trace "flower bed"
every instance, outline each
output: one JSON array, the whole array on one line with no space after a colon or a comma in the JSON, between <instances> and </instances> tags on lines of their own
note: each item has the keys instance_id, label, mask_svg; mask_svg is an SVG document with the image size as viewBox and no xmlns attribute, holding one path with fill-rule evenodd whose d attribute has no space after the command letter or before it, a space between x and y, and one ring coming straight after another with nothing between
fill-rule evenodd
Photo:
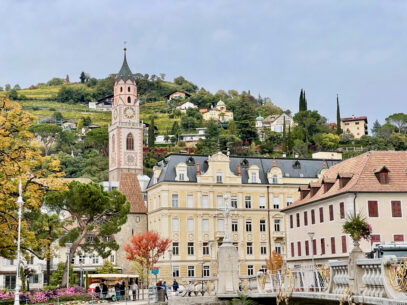
<instances>
[{"instance_id":1,"label":"flower bed","mask_svg":"<svg viewBox=\"0 0 407 305\"><path fill-rule=\"evenodd\" d=\"M69 288L61 288L53 290L49 290L28 292L26 294L20 293L20 302L25 303L29 303L33 304L38 303L54 304L58 302L68 302L78 304L85 303L95 298L94 295L90 294L82 287L71 287ZM3 305L14 304L14 293L10 292L6 292L0 291L0 303Z\"/></svg>"}]
</instances>

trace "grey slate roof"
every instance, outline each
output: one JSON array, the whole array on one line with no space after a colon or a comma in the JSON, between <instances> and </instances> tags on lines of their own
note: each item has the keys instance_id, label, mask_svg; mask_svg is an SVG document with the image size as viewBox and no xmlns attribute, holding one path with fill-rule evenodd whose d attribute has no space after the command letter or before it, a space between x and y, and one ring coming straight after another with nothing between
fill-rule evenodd
<instances>
[{"instance_id":1,"label":"grey slate roof","mask_svg":"<svg viewBox=\"0 0 407 305\"><path fill-rule=\"evenodd\" d=\"M125 82L130 79L130 80L135 81L135 79L128 65L126 57L126 50L125 48L124 59L124 60L121 68L119 72L116 76L115 80L117 81L121 79Z\"/></svg>"},{"instance_id":2,"label":"grey slate roof","mask_svg":"<svg viewBox=\"0 0 407 305\"><path fill-rule=\"evenodd\" d=\"M187 164L187 173L189 182L197 182L196 171L196 164L199 160L201 174L205 173L208 168L208 156L180 154L170 154L165 158L158 162L157 166L162 168L162 171L156 183L165 182L175 182L176 174L175 167L182 162ZM276 164L281 170L284 178L318 178L318 175L322 169L324 160L320 159L304 159L276 158ZM248 175L247 170L249 166L256 165L259 167L259 173L261 184L269 184L267 180L267 174L273 166L273 158L257 157L236 157L230 156L230 170L237 175L238 169L238 164L240 163L241 170L242 184L248 184ZM328 169L332 166L340 162L340 160L325 160L326 168ZM153 179L151 179L148 186L150 188L153 184ZM243 161L247 161L247 166L245 166Z\"/></svg>"}]
</instances>

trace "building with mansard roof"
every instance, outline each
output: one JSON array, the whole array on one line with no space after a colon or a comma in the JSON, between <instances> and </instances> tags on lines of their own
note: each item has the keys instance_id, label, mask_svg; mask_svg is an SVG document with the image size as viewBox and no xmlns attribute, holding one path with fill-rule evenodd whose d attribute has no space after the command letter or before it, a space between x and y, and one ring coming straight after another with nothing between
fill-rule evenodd
<instances>
[{"instance_id":1,"label":"building with mansard roof","mask_svg":"<svg viewBox=\"0 0 407 305\"><path fill-rule=\"evenodd\" d=\"M343 233L343 226L349 214L360 213L372 226L373 230L371 240L361 242L361 247L364 252L370 252L373 244L377 242L403 242L407 236L407 228L403 217L407 212L406 204L407 200L407 151L370 151L342 162L333 166L322 175L318 181L312 182L305 186L299 187L300 199L282 210L286 215L288 256L287 260L291 264L297 264L310 263L314 252L315 262L324 263L331 259L346 258L354 246L349 236ZM311 241L309 233L315 233Z\"/></svg>"},{"instance_id":2,"label":"building with mansard roof","mask_svg":"<svg viewBox=\"0 0 407 305\"><path fill-rule=\"evenodd\" d=\"M170 249L157 265L160 267L160 277L168 280L172 277L180 278L181 282L196 277L216 275L217 270L216 263L217 247L222 244L226 226L233 242L239 250L240 275L250 275L264 268L265 260L273 250L285 256L285 238L284 214L280 212L300 197L297 191L300 186L304 186L321 176L323 172L340 161L336 160L298 159L281 158L277 159L254 157L238 157L228 156L219 152L211 156L176 154L171 154L157 164L147 189L148 195L148 227L173 241ZM226 203L231 207L231 220L227 223L223 216L222 211Z\"/></svg>"}]
</instances>

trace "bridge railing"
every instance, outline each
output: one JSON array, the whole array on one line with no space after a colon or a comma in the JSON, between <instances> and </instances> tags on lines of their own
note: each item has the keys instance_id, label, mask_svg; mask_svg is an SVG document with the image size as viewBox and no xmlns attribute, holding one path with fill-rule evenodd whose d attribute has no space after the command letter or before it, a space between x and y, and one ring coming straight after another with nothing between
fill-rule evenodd
<instances>
[{"instance_id":1,"label":"bridge railing","mask_svg":"<svg viewBox=\"0 0 407 305\"><path fill-rule=\"evenodd\" d=\"M337 262L332 262L328 265L330 265L330 280L328 289L328 293L340 294L344 294L349 288L348 261L335 261Z\"/></svg>"}]
</instances>

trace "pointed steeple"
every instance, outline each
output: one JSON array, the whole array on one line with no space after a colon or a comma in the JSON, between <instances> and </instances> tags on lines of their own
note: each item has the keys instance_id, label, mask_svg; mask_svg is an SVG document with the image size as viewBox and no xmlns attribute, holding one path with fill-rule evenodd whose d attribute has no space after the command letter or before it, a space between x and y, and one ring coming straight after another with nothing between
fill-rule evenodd
<instances>
[{"instance_id":1,"label":"pointed steeple","mask_svg":"<svg viewBox=\"0 0 407 305\"><path fill-rule=\"evenodd\" d=\"M115 80L118 81L121 79L126 82L128 79L132 80L134 83L135 79L128 65L126 57L126 48L124 48L124 60L121 68L119 72L116 76Z\"/></svg>"}]
</instances>

